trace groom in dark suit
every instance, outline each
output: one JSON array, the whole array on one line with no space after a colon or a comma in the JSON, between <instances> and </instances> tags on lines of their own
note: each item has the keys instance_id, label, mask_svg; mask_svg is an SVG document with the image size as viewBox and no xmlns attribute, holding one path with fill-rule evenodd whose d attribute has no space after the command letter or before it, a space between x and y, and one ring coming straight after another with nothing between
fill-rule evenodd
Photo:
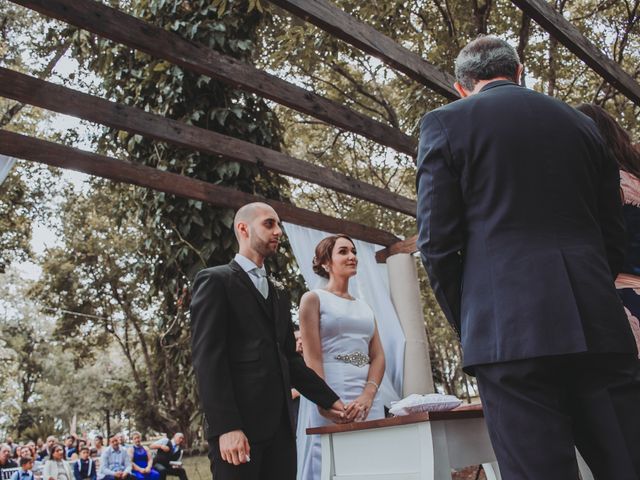
<instances>
[{"instance_id":1,"label":"groom in dark suit","mask_svg":"<svg viewBox=\"0 0 640 480\"><path fill-rule=\"evenodd\" d=\"M523 69L511 45L494 37L480 37L465 47L456 60L456 88L462 99L428 113L421 122L417 173L419 246L435 295L450 323L462 339L465 371L476 373L490 435L504 479L569 480L578 477L575 444L598 479L640 479L640 377L635 343L613 281L622 264L625 240L617 167L592 121L563 102L517 85Z\"/></svg>"},{"instance_id":2,"label":"groom in dark suit","mask_svg":"<svg viewBox=\"0 0 640 480\"><path fill-rule=\"evenodd\" d=\"M313 370L308 368L296 350L287 295L268 280L264 266L264 259L276 253L282 231L277 213L267 204L253 203L241 208L236 214L234 225L240 252L230 264L201 270L195 278L191 306L192 334L192 356L201 402L208 425L207 436L210 446L210 457L215 480L294 480L296 475L295 425L291 393L292 386L321 407L323 414L336 422L349 421L357 412L353 409L346 409L338 397Z\"/></svg>"}]
</instances>

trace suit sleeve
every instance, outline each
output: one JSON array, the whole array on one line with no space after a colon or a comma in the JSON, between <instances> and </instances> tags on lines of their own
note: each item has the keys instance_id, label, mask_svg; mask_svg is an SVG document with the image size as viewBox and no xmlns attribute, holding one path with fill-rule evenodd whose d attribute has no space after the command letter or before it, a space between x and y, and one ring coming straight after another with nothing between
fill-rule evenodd
<instances>
[{"instance_id":1,"label":"suit sleeve","mask_svg":"<svg viewBox=\"0 0 640 480\"><path fill-rule=\"evenodd\" d=\"M284 352L287 358L289 369L289 373L292 386L298 390L303 395L314 403L328 410L339 397L325 382L322 378L306 365L302 356L296 352L295 345L296 343L292 323L289 319L288 323L289 327L287 333L284 346Z\"/></svg>"},{"instance_id":2,"label":"suit sleeve","mask_svg":"<svg viewBox=\"0 0 640 480\"><path fill-rule=\"evenodd\" d=\"M421 124L418 153L417 192L418 247L436 298L449 322L460 337L461 286L462 280L462 260L465 238L463 219L463 201L459 175L454 166L447 135L435 112L431 112L424 117Z\"/></svg>"},{"instance_id":3,"label":"suit sleeve","mask_svg":"<svg viewBox=\"0 0 640 480\"><path fill-rule=\"evenodd\" d=\"M603 166L602 181L600 187L599 203L600 223L603 238L608 262L614 279L622 269L624 263L627 243L622 206L620 183L620 173L614 157L609 153L607 148L602 145Z\"/></svg>"},{"instance_id":4,"label":"suit sleeve","mask_svg":"<svg viewBox=\"0 0 640 480\"><path fill-rule=\"evenodd\" d=\"M228 359L227 340L229 307L221 273L204 270L197 275L194 284L191 305L191 335L192 359L197 382L200 400L209 427L208 434L211 438L231 431L243 429L242 420L236 402Z\"/></svg>"}]
</instances>

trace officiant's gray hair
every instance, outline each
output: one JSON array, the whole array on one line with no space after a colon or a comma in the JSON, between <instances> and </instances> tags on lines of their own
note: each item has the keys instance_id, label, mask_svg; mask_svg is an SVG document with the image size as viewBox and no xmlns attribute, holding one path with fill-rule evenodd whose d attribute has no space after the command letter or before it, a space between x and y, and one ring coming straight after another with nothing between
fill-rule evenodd
<instances>
[{"instance_id":1,"label":"officiant's gray hair","mask_svg":"<svg viewBox=\"0 0 640 480\"><path fill-rule=\"evenodd\" d=\"M467 90L473 90L476 83L482 80L489 80L499 77L505 77L511 79L517 83L517 74L520 61L517 51L509 43L495 36L480 36L465 46L458 55L455 61L455 73L456 81Z\"/></svg>"}]
</instances>

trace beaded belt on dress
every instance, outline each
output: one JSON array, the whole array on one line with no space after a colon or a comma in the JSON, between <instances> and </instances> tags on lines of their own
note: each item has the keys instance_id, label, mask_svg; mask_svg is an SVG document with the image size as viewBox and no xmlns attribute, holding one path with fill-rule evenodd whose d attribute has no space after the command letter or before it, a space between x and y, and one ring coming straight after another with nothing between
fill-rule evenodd
<instances>
[{"instance_id":1,"label":"beaded belt on dress","mask_svg":"<svg viewBox=\"0 0 640 480\"><path fill-rule=\"evenodd\" d=\"M335 359L358 367L362 367L370 363L370 357L366 354L362 352L356 351L356 352L345 354L339 354L334 356Z\"/></svg>"}]
</instances>

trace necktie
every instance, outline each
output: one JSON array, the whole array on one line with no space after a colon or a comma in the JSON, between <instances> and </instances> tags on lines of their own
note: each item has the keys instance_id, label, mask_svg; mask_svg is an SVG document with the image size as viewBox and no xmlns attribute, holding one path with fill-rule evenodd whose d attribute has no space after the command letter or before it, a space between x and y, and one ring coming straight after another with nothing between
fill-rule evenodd
<instances>
[{"instance_id":1,"label":"necktie","mask_svg":"<svg viewBox=\"0 0 640 480\"><path fill-rule=\"evenodd\" d=\"M266 299L268 295L268 284L266 275L266 271L264 267L260 268L256 267L249 271L257 280L255 283L256 287L264 298Z\"/></svg>"}]
</instances>

